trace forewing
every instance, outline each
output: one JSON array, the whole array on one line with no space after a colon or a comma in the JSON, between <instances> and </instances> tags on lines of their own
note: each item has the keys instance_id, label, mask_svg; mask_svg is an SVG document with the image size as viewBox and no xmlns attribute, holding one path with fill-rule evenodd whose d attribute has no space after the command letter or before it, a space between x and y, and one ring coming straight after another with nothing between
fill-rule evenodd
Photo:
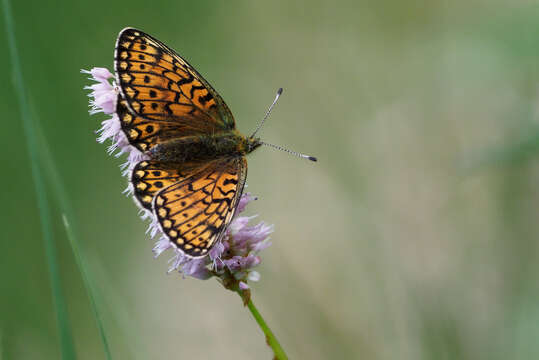
<instances>
[{"instance_id":1,"label":"forewing","mask_svg":"<svg viewBox=\"0 0 539 360\"><path fill-rule=\"evenodd\" d=\"M177 183L158 192L153 201L153 210L164 234L182 251L188 256L195 258L206 256L214 244L220 240L233 217L240 197L242 193L247 171L247 163L244 157L214 160Z\"/></svg>"},{"instance_id":2,"label":"forewing","mask_svg":"<svg viewBox=\"0 0 539 360\"><path fill-rule=\"evenodd\" d=\"M178 122L171 119L164 119L160 120L141 117L128 110L127 102L120 94L118 97L116 112L120 120L122 130L126 136L130 144L143 152L147 151L156 145L165 141L185 136L200 135L200 130L191 126L187 123Z\"/></svg>"},{"instance_id":3,"label":"forewing","mask_svg":"<svg viewBox=\"0 0 539 360\"><path fill-rule=\"evenodd\" d=\"M234 119L229 109L221 97L201 75L178 54L158 40L136 29L126 28L120 32L116 45L115 56L115 68L117 76L117 80L122 96L126 101L127 108L135 115L151 120L160 120L171 121L182 127L187 127L198 134L206 134L218 131L234 129Z\"/></svg>"}]
</instances>

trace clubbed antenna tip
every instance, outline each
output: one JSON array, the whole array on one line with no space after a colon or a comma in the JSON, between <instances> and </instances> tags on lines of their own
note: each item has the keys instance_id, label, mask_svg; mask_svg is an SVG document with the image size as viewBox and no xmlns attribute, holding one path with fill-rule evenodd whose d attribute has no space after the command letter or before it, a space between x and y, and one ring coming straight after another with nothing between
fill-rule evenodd
<instances>
[{"instance_id":1,"label":"clubbed antenna tip","mask_svg":"<svg viewBox=\"0 0 539 360\"><path fill-rule=\"evenodd\" d=\"M286 152L292 155L310 160L314 162L317 162L317 158L315 157L296 152L282 147L278 145L273 144L264 142L261 142L261 144L266 146L274 148L278 150Z\"/></svg>"},{"instance_id":2,"label":"clubbed antenna tip","mask_svg":"<svg viewBox=\"0 0 539 360\"><path fill-rule=\"evenodd\" d=\"M283 88L279 88L276 94L276 96L274 100L267 111L264 117L257 127L253 133L250 137L251 138L253 138L260 129L267 118L271 112L271 111L277 102L279 98L283 91Z\"/></svg>"}]
</instances>

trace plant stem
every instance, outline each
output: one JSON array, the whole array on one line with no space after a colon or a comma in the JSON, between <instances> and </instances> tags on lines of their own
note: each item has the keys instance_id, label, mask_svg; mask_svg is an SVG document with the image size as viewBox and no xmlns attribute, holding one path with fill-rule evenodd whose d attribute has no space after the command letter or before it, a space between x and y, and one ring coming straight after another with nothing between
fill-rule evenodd
<instances>
[{"instance_id":1,"label":"plant stem","mask_svg":"<svg viewBox=\"0 0 539 360\"><path fill-rule=\"evenodd\" d=\"M247 306L248 308L258 324L265 335L267 344L273 351L275 356L274 359L281 360L287 360L288 358L285 352L277 339L254 304L250 298L248 299ZM241 292L238 292L241 298L243 298Z\"/></svg>"},{"instance_id":2,"label":"plant stem","mask_svg":"<svg viewBox=\"0 0 539 360\"><path fill-rule=\"evenodd\" d=\"M70 244L87 293L102 343L105 355L105 359L110 360L113 358L109 347L106 333L101 314L98 307L98 292L94 285L86 258L84 254L82 246L79 246L80 242L76 235L78 233L73 220L74 214L64 183L61 177L40 124L39 118L35 111L29 111L35 120L34 130L39 144L40 151L39 152L40 158L51 185L61 211L66 234ZM30 102L31 110L33 110L32 105Z\"/></svg>"},{"instance_id":3,"label":"plant stem","mask_svg":"<svg viewBox=\"0 0 539 360\"><path fill-rule=\"evenodd\" d=\"M9 0L3 0L3 4L9 52L11 58L15 92L18 101L30 164L32 177L36 194L38 211L40 215L40 220L49 275L60 343L62 359L67 360L76 359L72 335L69 323L66 302L62 288L58 260L56 256L56 246L52 232L52 224L50 210L38 156L39 154L34 126L34 121L30 114L26 91L22 74L21 65L16 45L14 21Z\"/></svg>"},{"instance_id":4,"label":"plant stem","mask_svg":"<svg viewBox=\"0 0 539 360\"><path fill-rule=\"evenodd\" d=\"M74 254L75 260L81 274L83 281L90 303L91 307L98 329L102 343L106 359L111 360L112 357L102 319L97 305L96 296L96 291L93 286L93 283L90 278L90 273L86 264L82 251L79 247L78 243L73 230L68 221L66 214L62 214L62 219L64 224L68 239L71 245L72 250ZM65 210L67 203L63 205Z\"/></svg>"}]
</instances>

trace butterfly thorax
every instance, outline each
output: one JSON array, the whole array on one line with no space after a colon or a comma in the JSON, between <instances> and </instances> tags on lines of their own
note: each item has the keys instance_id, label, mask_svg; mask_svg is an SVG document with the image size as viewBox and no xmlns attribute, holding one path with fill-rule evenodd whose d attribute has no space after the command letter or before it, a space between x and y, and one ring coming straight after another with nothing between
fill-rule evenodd
<instances>
[{"instance_id":1,"label":"butterfly thorax","mask_svg":"<svg viewBox=\"0 0 539 360\"><path fill-rule=\"evenodd\" d=\"M225 157L237 157L246 155L261 145L259 139L247 138L236 131L220 133L210 135L198 136L188 136L175 139L164 142L153 147L148 153L152 160L177 163L207 161Z\"/></svg>"}]
</instances>

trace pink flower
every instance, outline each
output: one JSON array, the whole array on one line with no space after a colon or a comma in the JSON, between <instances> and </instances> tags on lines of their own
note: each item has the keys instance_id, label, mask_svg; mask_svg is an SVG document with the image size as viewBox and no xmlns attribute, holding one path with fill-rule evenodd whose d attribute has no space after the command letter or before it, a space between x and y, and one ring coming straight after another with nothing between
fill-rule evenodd
<instances>
[{"instance_id":1,"label":"pink flower","mask_svg":"<svg viewBox=\"0 0 539 360\"><path fill-rule=\"evenodd\" d=\"M90 70L81 70L81 73L90 74L89 80L95 81L98 83L83 88L90 90L90 114L94 114L102 112L113 117L103 121L100 129L96 132L98 135L97 142L102 143L110 139L112 143L107 150L110 155L116 152L116 158L125 153L129 154L128 155L127 163L123 166L127 168L148 157L142 153L136 148L130 145L127 138L121 129L121 125L116 111L116 107L119 96L119 92L113 81L114 77L106 68L95 67Z\"/></svg>"},{"instance_id":2,"label":"pink flower","mask_svg":"<svg viewBox=\"0 0 539 360\"><path fill-rule=\"evenodd\" d=\"M238 204L237 211L239 212L243 212L245 208L248 203L254 200L257 200L257 198L251 195L252 194L248 192L243 195Z\"/></svg>"},{"instance_id":3,"label":"pink flower","mask_svg":"<svg viewBox=\"0 0 539 360\"><path fill-rule=\"evenodd\" d=\"M242 290L249 289L247 281L256 281L260 280L260 274L252 269L260 264L261 260L257 253L271 245L268 238L273 231L273 226L261 222L251 227L247 224L253 217L238 216L233 220L221 242L217 243L210 251L209 256L201 259L191 259L175 249L175 253L170 270L177 270L185 275L201 279L207 279L211 277L216 277L227 287L236 287ZM154 252L158 255L169 248L173 247L166 237L162 237L156 244ZM243 211L248 203L256 199L256 198L247 193L242 195L239 203L244 205L238 208L238 212Z\"/></svg>"},{"instance_id":4,"label":"pink flower","mask_svg":"<svg viewBox=\"0 0 539 360\"><path fill-rule=\"evenodd\" d=\"M98 82L90 86L85 86L84 89L92 90L88 96L93 99L90 101L90 114L94 114L99 112L103 112L106 114L113 114L116 110L116 103L118 94L118 90L109 82L115 77L105 68L93 68L90 70L81 70L82 73L90 74L89 79Z\"/></svg>"},{"instance_id":5,"label":"pink flower","mask_svg":"<svg viewBox=\"0 0 539 360\"><path fill-rule=\"evenodd\" d=\"M160 235L153 250L156 257L168 250L173 250L175 254L170 263L169 272L177 270L184 275L203 280L215 277L227 288L233 290L245 290L249 289L248 281L256 281L260 280L260 274L253 270L261 261L259 252L271 245L268 238L273 231L273 226L262 222L252 226L247 223L255 217L238 216L232 221L220 242L214 245L206 258L193 259L186 256L163 234L158 225L153 213L145 209L141 209L141 217L145 219L150 218L151 222L147 232L152 237ZM111 144L108 148L109 154L116 153L116 157L128 153L126 164L122 165L124 175L128 176L137 162L150 158L130 144L121 127L120 121L116 111L117 102L121 95L114 82L114 75L105 68L96 67L89 70L81 70L81 72L90 75L89 79L97 83L84 88L90 90L90 115L102 112L112 116L108 119L101 122L101 127L97 132L97 142L102 143L110 139ZM243 212L248 203L257 199L249 193L245 193L241 197L237 207L237 214ZM133 190L130 184L125 193L132 195Z\"/></svg>"}]
</instances>

